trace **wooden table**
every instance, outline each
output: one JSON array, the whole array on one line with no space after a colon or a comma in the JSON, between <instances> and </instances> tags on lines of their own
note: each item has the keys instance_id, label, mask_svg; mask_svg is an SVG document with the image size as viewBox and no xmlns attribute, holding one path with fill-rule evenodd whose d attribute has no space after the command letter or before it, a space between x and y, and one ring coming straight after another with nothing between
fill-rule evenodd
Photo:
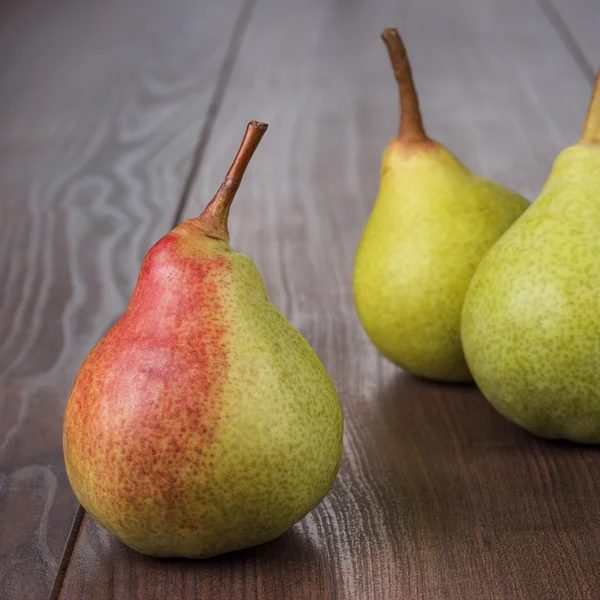
<instances>
[{"instance_id":1,"label":"wooden table","mask_svg":"<svg viewBox=\"0 0 600 600\"><path fill-rule=\"evenodd\" d=\"M535 198L557 153L579 136L595 70L600 63L600 3L596 0L225 0L6 0L0 8L0 594L1 600L205 598L215 599L600 598L600 452L595 448L539 441L501 418L474 387L432 384L401 372L376 354L356 319L350 290L354 250L376 194L380 156L397 123L396 91L379 32L385 26L398 25L410 52L428 130L477 171ZM69 487L61 453L62 414L74 374L90 348L125 307L146 249L178 220L197 215L219 185L249 119L267 120L271 127L255 158L232 211L232 245L250 255L262 274L273 301L313 345L335 382L346 414L345 455L339 478L324 502L282 538L261 547L206 561L150 559L129 550L82 513Z\"/></svg>"}]
</instances>

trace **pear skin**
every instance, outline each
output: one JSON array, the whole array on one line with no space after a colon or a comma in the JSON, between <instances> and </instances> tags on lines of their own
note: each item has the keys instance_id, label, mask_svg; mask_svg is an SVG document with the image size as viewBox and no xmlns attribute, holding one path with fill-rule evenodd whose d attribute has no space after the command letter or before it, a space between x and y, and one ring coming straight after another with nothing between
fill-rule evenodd
<instances>
[{"instance_id":1,"label":"pear skin","mask_svg":"<svg viewBox=\"0 0 600 600\"><path fill-rule=\"evenodd\" d=\"M468 364L481 391L501 414L536 435L546 438L563 438L584 443L600 443L600 76L599 72L582 136L579 142L560 153L538 198L485 257L472 281L465 302L462 318L462 337Z\"/></svg>"},{"instance_id":2,"label":"pear skin","mask_svg":"<svg viewBox=\"0 0 600 600\"><path fill-rule=\"evenodd\" d=\"M396 29L386 29L382 35L390 56L399 89L401 110L399 136L390 142L383 155L379 193L359 244L354 267L354 294L358 315L370 339L380 352L397 365L414 374L441 381L471 381L471 375L465 360L460 337L460 316L464 297L472 277L483 256L528 206L527 201L514 192L474 174L443 146L428 137L423 126L416 92L405 48Z\"/></svg>"},{"instance_id":3,"label":"pear skin","mask_svg":"<svg viewBox=\"0 0 600 600\"><path fill-rule=\"evenodd\" d=\"M330 378L311 347L269 300L261 277L249 258L229 248L228 211L249 161L267 125L251 122L232 167L218 192L201 216L182 223L156 243L147 253L128 309L89 354L78 373L65 411L63 445L68 476L79 502L102 525L134 550L153 556L208 557L265 542L282 534L320 502L334 482L341 461L343 421L340 404Z\"/></svg>"}]
</instances>

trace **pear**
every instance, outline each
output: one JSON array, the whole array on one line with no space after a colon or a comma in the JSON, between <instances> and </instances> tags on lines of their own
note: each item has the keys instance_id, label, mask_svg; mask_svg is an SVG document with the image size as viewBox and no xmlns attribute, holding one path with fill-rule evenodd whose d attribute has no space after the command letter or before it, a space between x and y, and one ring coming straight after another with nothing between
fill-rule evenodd
<instances>
[{"instance_id":1,"label":"pear","mask_svg":"<svg viewBox=\"0 0 600 600\"><path fill-rule=\"evenodd\" d=\"M358 315L370 339L384 356L407 371L432 379L446 381L467 381L472 379L465 361L460 338L460 315L465 294L478 264L488 250L529 204L519 195L471 172L445 147L428 137L424 129L406 50L396 29L387 29L381 34L389 53L399 89L401 110L399 135L389 143L383 155L379 193L358 248L354 270L354 294Z\"/></svg>"},{"instance_id":2,"label":"pear","mask_svg":"<svg viewBox=\"0 0 600 600\"><path fill-rule=\"evenodd\" d=\"M147 252L128 309L88 355L76 378L65 413L63 442L67 473L73 489L81 504L98 522L133 549L152 556L208 557L265 542L279 536L316 506L328 492L336 476L341 459L343 420L341 407L330 378L311 347L270 302L261 277L249 258L230 249L227 222L230 206L249 161L267 126L251 121L232 166L218 192L200 217L185 221L162 238Z\"/></svg>"},{"instance_id":3,"label":"pear","mask_svg":"<svg viewBox=\"0 0 600 600\"><path fill-rule=\"evenodd\" d=\"M559 153L541 194L528 210L508 231L481 262L468 291L462 316L462 337L467 360L476 381L485 396L501 414L536 435L545 438L561 438L584 443L600 443L600 77L599 73L582 136L579 142Z\"/></svg>"}]
</instances>

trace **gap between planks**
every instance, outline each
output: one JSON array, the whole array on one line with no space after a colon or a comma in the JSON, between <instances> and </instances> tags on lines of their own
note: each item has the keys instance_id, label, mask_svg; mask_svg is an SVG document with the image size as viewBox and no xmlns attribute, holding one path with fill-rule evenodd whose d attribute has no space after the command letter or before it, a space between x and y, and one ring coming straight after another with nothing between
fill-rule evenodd
<instances>
[{"instance_id":1,"label":"gap between planks","mask_svg":"<svg viewBox=\"0 0 600 600\"><path fill-rule=\"evenodd\" d=\"M541 10L555 30L558 36L588 81L593 87L596 77L596 70L587 59L581 47L572 33L566 24L560 13L551 0L536 0Z\"/></svg>"},{"instance_id":2,"label":"gap between planks","mask_svg":"<svg viewBox=\"0 0 600 600\"><path fill-rule=\"evenodd\" d=\"M213 125L218 115L239 54L241 44L257 0L244 0L237 17L224 59L220 67L218 76L198 139L193 152L192 161L170 227L174 227L179 223L194 184L198 172L203 161L206 149L212 137ZM79 536L86 512L80 504L77 510L48 600L58 600L60 596L66 576Z\"/></svg>"}]
</instances>

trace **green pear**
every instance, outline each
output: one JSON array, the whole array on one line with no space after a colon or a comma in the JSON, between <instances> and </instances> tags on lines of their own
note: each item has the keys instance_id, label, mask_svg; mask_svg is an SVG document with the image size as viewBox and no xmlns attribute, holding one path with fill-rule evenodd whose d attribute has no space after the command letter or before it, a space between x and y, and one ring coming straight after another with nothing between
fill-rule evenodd
<instances>
[{"instance_id":1,"label":"green pear","mask_svg":"<svg viewBox=\"0 0 600 600\"><path fill-rule=\"evenodd\" d=\"M67 473L78 500L97 521L134 550L155 556L208 557L265 542L282 534L321 501L335 480L341 459L343 420L340 404L330 378L311 347L271 303L257 269L246 256L230 249L227 222L229 209L247 165L267 126L251 121L233 164L218 192L200 217L185 221L157 242L146 255L128 309L88 355L78 374L66 408L63 441Z\"/></svg>"},{"instance_id":2,"label":"green pear","mask_svg":"<svg viewBox=\"0 0 600 600\"><path fill-rule=\"evenodd\" d=\"M477 266L487 251L529 204L516 193L472 173L446 148L426 135L422 121L416 92L405 48L396 29L387 29L381 34L390 56L399 89L401 110L399 136L390 142L383 155L379 193L358 248L354 270L354 296L359 317L370 339L382 354L399 366L417 375L444 381L469 381L471 377L464 356L460 338L460 315L466 291Z\"/></svg>"},{"instance_id":3,"label":"green pear","mask_svg":"<svg viewBox=\"0 0 600 600\"><path fill-rule=\"evenodd\" d=\"M547 438L563 438L585 443L600 443L600 79L599 75L580 142L560 152L539 197L484 258L469 287L462 316L462 337L467 360L476 382L486 397L500 413L536 435Z\"/></svg>"}]
</instances>

